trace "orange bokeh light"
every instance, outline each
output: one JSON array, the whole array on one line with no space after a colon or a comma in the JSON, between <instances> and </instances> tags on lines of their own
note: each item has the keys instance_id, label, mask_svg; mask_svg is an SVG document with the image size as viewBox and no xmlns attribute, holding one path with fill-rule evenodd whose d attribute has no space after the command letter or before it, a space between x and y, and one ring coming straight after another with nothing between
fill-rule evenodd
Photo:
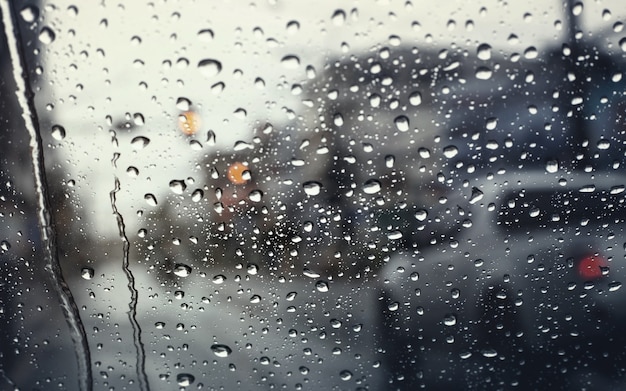
<instances>
[{"instance_id":1,"label":"orange bokeh light","mask_svg":"<svg viewBox=\"0 0 626 391\"><path fill-rule=\"evenodd\" d=\"M196 133L199 129L200 125L200 121L199 116L196 112L190 111L186 111L178 116L178 127L184 134L188 135L192 135Z\"/></svg>"},{"instance_id":2,"label":"orange bokeh light","mask_svg":"<svg viewBox=\"0 0 626 391\"><path fill-rule=\"evenodd\" d=\"M233 162L229 167L227 173L227 178L234 184L240 185L248 182L249 178L248 179L245 173L249 168L244 164L240 162Z\"/></svg>"}]
</instances>

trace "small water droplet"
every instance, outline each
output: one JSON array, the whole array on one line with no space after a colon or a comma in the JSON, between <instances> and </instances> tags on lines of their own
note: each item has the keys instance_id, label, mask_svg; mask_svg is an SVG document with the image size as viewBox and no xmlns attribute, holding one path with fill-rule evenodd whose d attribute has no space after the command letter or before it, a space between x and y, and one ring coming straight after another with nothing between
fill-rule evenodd
<instances>
[{"instance_id":1,"label":"small water droplet","mask_svg":"<svg viewBox=\"0 0 626 391\"><path fill-rule=\"evenodd\" d=\"M56 140L62 140L66 137L66 133L65 128L59 125L53 125L51 129L51 133L52 137Z\"/></svg>"},{"instance_id":2,"label":"small water droplet","mask_svg":"<svg viewBox=\"0 0 626 391\"><path fill-rule=\"evenodd\" d=\"M496 350L494 349L486 349L482 351L481 352L484 357L491 358L496 357L498 354Z\"/></svg>"},{"instance_id":3,"label":"small water droplet","mask_svg":"<svg viewBox=\"0 0 626 391\"><path fill-rule=\"evenodd\" d=\"M296 298L297 294L297 292L289 292L285 297L287 301L292 301Z\"/></svg>"},{"instance_id":4,"label":"small water droplet","mask_svg":"<svg viewBox=\"0 0 626 391\"><path fill-rule=\"evenodd\" d=\"M395 161L395 156L393 155L386 155L385 158L385 164L387 168L393 168Z\"/></svg>"},{"instance_id":5,"label":"small water droplet","mask_svg":"<svg viewBox=\"0 0 626 391\"><path fill-rule=\"evenodd\" d=\"M197 67L203 76L208 77L212 77L216 76L220 73L222 69L222 65L219 61L212 59L203 59L198 63Z\"/></svg>"},{"instance_id":6,"label":"small water droplet","mask_svg":"<svg viewBox=\"0 0 626 391\"><path fill-rule=\"evenodd\" d=\"M213 277L212 282L218 285L222 284L226 281L226 277L223 275L220 274Z\"/></svg>"},{"instance_id":7,"label":"small water droplet","mask_svg":"<svg viewBox=\"0 0 626 391\"><path fill-rule=\"evenodd\" d=\"M81 277L86 280L91 280L94 276L95 273L93 268L87 267L85 267L81 269Z\"/></svg>"},{"instance_id":8,"label":"small water droplet","mask_svg":"<svg viewBox=\"0 0 626 391\"><path fill-rule=\"evenodd\" d=\"M232 353L232 349L228 346L223 344L215 344L210 347L210 348L213 353L218 357L223 358L227 357Z\"/></svg>"},{"instance_id":9,"label":"small water droplet","mask_svg":"<svg viewBox=\"0 0 626 391\"><path fill-rule=\"evenodd\" d=\"M538 52L536 48L532 46L529 46L524 52L524 57L527 59L533 59L537 58L538 54Z\"/></svg>"},{"instance_id":10,"label":"small water droplet","mask_svg":"<svg viewBox=\"0 0 626 391\"><path fill-rule=\"evenodd\" d=\"M351 372L347 370L343 370L340 372L340 376L341 380L346 381L350 380L352 377L353 376Z\"/></svg>"},{"instance_id":11,"label":"small water droplet","mask_svg":"<svg viewBox=\"0 0 626 391\"><path fill-rule=\"evenodd\" d=\"M308 181L303 183L303 188L305 193L310 196L315 196L320 194L322 188L322 184L318 182L314 181Z\"/></svg>"},{"instance_id":12,"label":"small water droplet","mask_svg":"<svg viewBox=\"0 0 626 391\"><path fill-rule=\"evenodd\" d=\"M598 141L597 144L598 149L603 150L605 150L609 148L610 146L610 141L606 139L602 139Z\"/></svg>"},{"instance_id":13,"label":"small water droplet","mask_svg":"<svg viewBox=\"0 0 626 391\"><path fill-rule=\"evenodd\" d=\"M261 296L255 294L255 295L252 296L249 301L253 304L257 304L261 302L262 299Z\"/></svg>"},{"instance_id":14,"label":"small water droplet","mask_svg":"<svg viewBox=\"0 0 626 391\"><path fill-rule=\"evenodd\" d=\"M497 125L498 119L494 117L491 117L486 120L486 129L489 130L493 130L495 129Z\"/></svg>"},{"instance_id":15,"label":"small water droplet","mask_svg":"<svg viewBox=\"0 0 626 391\"><path fill-rule=\"evenodd\" d=\"M421 147L418 149L418 153L421 158L426 159L430 158L431 154L430 150L426 148L422 147Z\"/></svg>"},{"instance_id":16,"label":"small water droplet","mask_svg":"<svg viewBox=\"0 0 626 391\"><path fill-rule=\"evenodd\" d=\"M608 289L611 293L612 292L616 291L621 288L622 284L619 282L612 282L608 284Z\"/></svg>"},{"instance_id":17,"label":"small water droplet","mask_svg":"<svg viewBox=\"0 0 626 391\"><path fill-rule=\"evenodd\" d=\"M192 270L193 269L189 266L185 264L177 263L175 266L173 271L175 275L179 276L180 277L187 277L191 274Z\"/></svg>"}]
</instances>

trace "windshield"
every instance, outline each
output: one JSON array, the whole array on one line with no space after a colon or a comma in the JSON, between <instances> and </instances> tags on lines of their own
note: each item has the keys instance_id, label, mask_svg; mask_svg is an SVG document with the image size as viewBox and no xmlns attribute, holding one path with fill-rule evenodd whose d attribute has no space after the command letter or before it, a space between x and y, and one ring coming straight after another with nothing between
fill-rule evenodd
<instances>
[{"instance_id":1,"label":"windshield","mask_svg":"<svg viewBox=\"0 0 626 391\"><path fill-rule=\"evenodd\" d=\"M430 2L420 0L337 3L333 1L138 1L2 0L0 135L0 240L1 292L0 389L119 390L203 389L214 390L286 389L290 390L623 389L626 383L621 284L625 277L624 200L626 65L626 10L618 0L505 2L498 0Z\"/></svg>"}]
</instances>

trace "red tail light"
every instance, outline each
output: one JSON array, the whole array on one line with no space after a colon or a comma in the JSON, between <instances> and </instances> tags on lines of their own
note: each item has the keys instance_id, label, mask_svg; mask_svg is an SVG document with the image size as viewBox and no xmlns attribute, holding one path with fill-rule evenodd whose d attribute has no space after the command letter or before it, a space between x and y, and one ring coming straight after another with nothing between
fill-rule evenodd
<instances>
[{"instance_id":1,"label":"red tail light","mask_svg":"<svg viewBox=\"0 0 626 391\"><path fill-rule=\"evenodd\" d=\"M586 280L592 280L600 278L606 274L602 270L607 268L608 264L605 259L597 255L588 255L580 260L577 267L578 273L580 277Z\"/></svg>"}]
</instances>

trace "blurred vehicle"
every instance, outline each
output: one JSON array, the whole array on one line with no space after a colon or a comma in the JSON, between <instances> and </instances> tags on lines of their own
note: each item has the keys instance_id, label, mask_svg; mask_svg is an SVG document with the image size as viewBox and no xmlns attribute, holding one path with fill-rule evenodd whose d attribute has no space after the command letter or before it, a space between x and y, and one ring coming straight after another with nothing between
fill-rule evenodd
<instances>
[{"instance_id":1,"label":"blurred vehicle","mask_svg":"<svg viewBox=\"0 0 626 391\"><path fill-rule=\"evenodd\" d=\"M393 385L400 389L417 389L422 386L450 390L473 388L506 389L516 386L520 389L545 389L550 386L560 389L617 389L622 386L626 356L621 348L626 342L622 327L626 319L626 298L620 289L626 277L624 238L626 223L626 177L620 174L550 173L539 171L487 176L478 186L452 190L465 195L466 202L454 206L454 215L463 227L436 245L420 247L395 255L382 272L382 289L383 333Z\"/></svg>"}]
</instances>

